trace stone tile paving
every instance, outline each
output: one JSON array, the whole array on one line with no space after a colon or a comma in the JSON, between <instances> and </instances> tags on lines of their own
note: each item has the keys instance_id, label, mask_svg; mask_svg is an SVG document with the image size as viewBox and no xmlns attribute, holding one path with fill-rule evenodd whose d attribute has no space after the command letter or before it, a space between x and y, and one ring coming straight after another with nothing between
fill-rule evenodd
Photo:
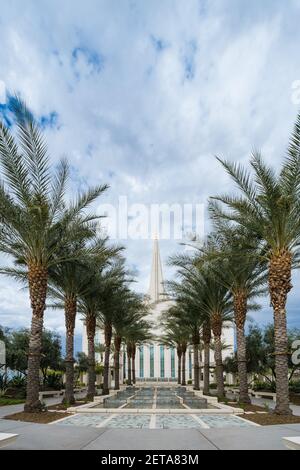
<instances>
[{"instance_id":1,"label":"stone tile paving","mask_svg":"<svg viewBox=\"0 0 300 470\"><path fill-rule=\"evenodd\" d=\"M251 427L254 425L249 422L244 421L235 416L219 415L210 416L206 415L202 415L201 414L200 419L211 428L237 427Z\"/></svg>"},{"instance_id":2,"label":"stone tile paving","mask_svg":"<svg viewBox=\"0 0 300 470\"><path fill-rule=\"evenodd\" d=\"M89 414L84 414L80 413L80 414L75 415L62 421L55 423L57 425L71 425L82 426L86 426L90 427L97 426L103 422L109 416L105 415L97 414L93 415Z\"/></svg>"},{"instance_id":3,"label":"stone tile paving","mask_svg":"<svg viewBox=\"0 0 300 470\"><path fill-rule=\"evenodd\" d=\"M126 414L122 415L118 415L116 416L105 425L105 427L110 428L149 428L150 423L151 415L129 415Z\"/></svg>"},{"instance_id":4,"label":"stone tile paving","mask_svg":"<svg viewBox=\"0 0 300 470\"><path fill-rule=\"evenodd\" d=\"M156 428L163 429L185 429L198 428L202 428L201 424L197 421L191 416L185 415L156 415Z\"/></svg>"},{"instance_id":5,"label":"stone tile paving","mask_svg":"<svg viewBox=\"0 0 300 470\"><path fill-rule=\"evenodd\" d=\"M171 414L158 414L156 417L156 429L189 429L196 428L200 429L204 427L192 416L180 414L173 415ZM126 429L149 428L150 425L151 415L147 414L133 415L135 414L118 414L105 424L105 428L122 429ZM215 416L202 415L198 418L210 428L219 428L250 427L254 426L250 422L248 423L234 416L224 416L226 415ZM71 425L92 427L96 427L113 415L99 415L85 414L80 413L60 422L56 425Z\"/></svg>"}]
</instances>

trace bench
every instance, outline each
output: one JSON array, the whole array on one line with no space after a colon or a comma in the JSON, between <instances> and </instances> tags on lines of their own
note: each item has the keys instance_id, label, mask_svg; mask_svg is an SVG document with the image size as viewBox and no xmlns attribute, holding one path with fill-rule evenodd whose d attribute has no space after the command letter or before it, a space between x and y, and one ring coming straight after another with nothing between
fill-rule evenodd
<instances>
[{"instance_id":1,"label":"bench","mask_svg":"<svg viewBox=\"0 0 300 470\"><path fill-rule=\"evenodd\" d=\"M300 436L296 437L284 437L282 438L285 445L288 449L293 450L300 450Z\"/></svg>"},{"instance_id":2,"label":"bench","mask_svg":"<svg viewBox=\"0 0 300 470\"><path fill-rule=\"evenodd\" d=\"M43 391L39 392L39 400L41 400L45 397L58 397L64 394L64 390L59 390L61 391Z\"/></svg>"},{"instance_id":3,"label":"bench","mask_svg":"<svg viewBox=\"0 0 300 470\"><path fill-rule=\"evenodd\" d=\"M18 436L18 434L2 433L0 433L0 448L2 448L15 442L15 441Z\"/></svg>"},{"instance_id":4,"label":"bench","mask_svg":"<svg viewBox=\"0 0 300 470\"><path fill-rule=\"evenodd\" d=\"M261 391L255 391L251 390L250 393L256 398L267 398L272 399L275 403L276 401L276 393L267 392Z\"/></svg>"},{"instance_id":5,"label":"bench","mask_svg":"<svg viewBox=\"0 0 300 470\"><path fill-rule=\"evenodd\" d=\"M82 387L78 388L74 388L74 393L79 393L87 391L87 387Z\"/></svg>"}]
</instances>

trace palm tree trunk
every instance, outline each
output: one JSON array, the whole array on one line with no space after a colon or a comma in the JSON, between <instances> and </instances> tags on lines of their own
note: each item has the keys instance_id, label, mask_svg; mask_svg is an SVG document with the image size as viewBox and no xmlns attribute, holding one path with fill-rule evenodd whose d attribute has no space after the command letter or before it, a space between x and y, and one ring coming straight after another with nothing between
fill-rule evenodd
<instances>
[{"instance_id":1,"label":"palm tree trunk","mask_svg":"<svg viewBox=\"0 0 300 470\"><path fill-rule=\"evenodd\" d=\"M43 320L46 301L48 275L47 271L44 267L32 265L30 266L28 271L29 289L32 312L32 318L29 345L28 362L27 385L26 402L24 408L24 412L37 412L42 411L43 406L39 399L40 381L39 375L42 343Z\"/></svg>"},{"instance_id":2,"label":"palm tree trunk","mask_svg":"<svg viewBox=\"0 0 300 470\"><path fill-rule=\"evenodd\" d=\"M127 352L125 352L125 346L123 349L123 383L125 383L126 379L126 367L127 359L126 355L127 357Z\"/></svg>"},{"instance_id":3,"label":"palm tree trunk","mask_svg":"<svg viewBox=\"0 0 300 470\"><path fill-rule=\"evenodd\" d=\"M136 375L135 364L136 350L136 346L134 343L132 346L132 380L133 384L136 384Z\"/></svg>"},{"instance_id":4,"label":"palm tree trunk","mask_svg":"<svg viewBox=\"0 0 300 470\"><path fill-rule=\"evenodd\" d=\"M182 361L181 363L182 356L181 347L177 347L177 351L178 365L178 369L177 373L178 377L178 384L181 384L181 379L182 373L181 369Z\"/></svg>"},{"instance_id":5,"label":"palm tree trunk","mask_svg":"<svg viewBox=\"0 0 300 470\"><path fill-rule=\"evenodd\" d=\"M193 347L194 365L194 390L200 390L199 375L199 343L194 343Z\"/></svg>"},{"instance_id":6,"label":"palm tree trunk","mask_svg":"<svg viewBox=\"0 0 300 470\"><path fill-rule=\"evenodd\" d=\"M115 350L114 357L114 362L115 380L115 384L114 388L115 390L119 390L120 388L120 382L119 378L120 372L120 357L121 341L122 341L120 336L116 335L114 341Z\"/></svg>"},{"instance_id":7,"label":"palm tree trunk","mask_svg":"<svg viewBox=\"0 0 300 470\"><path fill-rule=\"evenodd\" d=\"M72 405L75 403L74 390L74 331L75 327L76 315L77 300L73 296L65 299L65 314L66 336L66 355L65 359L66 373L65 393L63 403Z\"/></svg>"},{"instance_id":8,"label":"palm tree trunk","mask_svg":"<svg viewBox=\"0 0 300 470\"><path fill-rule=\"evenodd\" d=\"M187 350L186 345L183 345L182 350L182 376L181 385L185 386L186 384L186 348Z\"/></svg>"},{"instance_id":9,"label":"palm tree trunk","mask_svg":"<svg viewBox=\"0 0 300 470\"><path fill-rule=\"evenodd\" d=\"M269 268L269 287L271 302L273 308L274 324L275 354L276 388L276 401L275 414L286 415L292 414L289 404L288 358L288 341L286 315L286 306L287 296L292 287L291 282L291 270L292 258L291 253L284 251L278 255L271 258Z\"/></svg>"},{"instance_id":10,"label":"palm tree trunk","mask_svg":"<svg viewBox=\"0 0 300 470\"><path fill-rule=\"evenodd\" d=\"M96 330L96 319L94 313L89 313L86 318L86 325L88 344L88 384L87 399L92 402L96 393L95 382L96 378L95 369L95 346L94 342Z\"/></svg>"},{"instance_id":11,"label":"palm tree trunk","mask_svg":"<svg viewBox=\"0 0 300 470\"><path fill-rule=\"evenodd\" d=\"M203 363L202 354L202 347L200 342L199 349L199 386L201 390L202 374L202 366L201 364Z\"/></svg>"},{"instance_id":12,"label":"palm tree trunk","mask_svg":"<svg viewBox=\"0 0 300 470\"><path fill-rule=\"evenodd\" d=\"M110 355L111 344L112 334L112 327L111 323L107 322L104 327L105 346L104 367L103 387L102 391L102 395L108 395L109 393L109 383Z\"/></svg>"},{"instance_id":13,"label":"palm tree trunk","mask_svg":"<svg viewBox=\"0 0 300 470\"><path fill-rule=\"evenodd\" d=\"M239 401L242 403L251 403L248 391L248 380L247 371L246 348L246 340L245 336L244 327L237 327L237 353L238 365L239 387L240 392L239 397Z\"/></svg>"},{"instance_id":14,"label":"palm tree trunk","mask_svg":"<svg viewBox=\"0 0 300 470\"><path fill-rule=\"evenodd\" d=\"M200 386L199 367L199 348L200 338L199 331L196 331L193 338L193 342L194 370L194 390L200 390Z\"/></svg>"},{"instance_id":15,"label":"palm tree trunk","mask_svg":"<svg viewBox=\"0 0 300 470\"><path fill-rule=\"evenodd\" d=\"M222 348L221 335L214 335L215 347L215 360L216 368L217 388L217 392L218 398L223 399L225 395L224 381L223 372L222 351Z\"/></svg>"},{"instance_id":16,"label":"palm tree trunk","mask_svg":"<svg viewBox=\"0 0 300 470\"><path fill-rule=\"evenodd\" d=\"M239 395L239 399L241 403L251 403L251 401L248 392L247 362L246 353L246 344L245 331L244 331L247 312L247 297L244 292L234 293L234 314L236 327L237 339L237 356L238 362L239 388L240 393Z\"/></svg>"},{"instance_id":17,"label":"palm tree trunk","mask_svg":"<svg viewBox=\"0 0 300 470\"><path fill-rule=\"evenodd\" d=\"M127 344L127 358L128 368L127 379L127 383L130 387L132 385L132 381L131 366L131 349L130 344Z\"/></svg>"},{"instance_id":18,"label":"palm tree trunk","mask_svg":"<svg viewBox=\"0 0 300 470\"><path fill-rule=\"evenodd\" d=\"M203 331L204 351L204 377L203 391L204 395L209 395L210 391L209 389L210 375L210 352L211 332L211 328L209 323L205 323L203 327Z\"/></svg>"},{"instance_id":19,"label":"palm tree trunk","mask_svg":"<svg viewBox=\"0 0 300 470\"><path fill-rule=\"evenodd\" d=\"M211 323L212 329L214 335L215 349L215 359L216 369L217 389L217 393L219 400L225 397L224 379L223 374L222 350L222 343L221 339L222 331L222 316L217 312L212 315Z\"/></svg>"}]
</instances>

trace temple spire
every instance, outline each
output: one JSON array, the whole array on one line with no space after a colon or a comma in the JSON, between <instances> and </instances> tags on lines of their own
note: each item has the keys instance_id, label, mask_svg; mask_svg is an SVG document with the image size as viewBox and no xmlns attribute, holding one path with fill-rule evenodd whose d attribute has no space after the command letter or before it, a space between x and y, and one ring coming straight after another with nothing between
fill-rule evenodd
<instances>
[{"instance_id":1,"label":"temple spire","mask_svg":"<svg viewBox=\"0 0 300 470\"><path fill-rule=\"evenodd\" d=\"M151 302L158 302L163 300L164 291L163 280L162 267L160 255L159 245L157 235L154 239L153 247L152 262L150 281L150 284L148 293Z\"/></svg>"}]
</instances>

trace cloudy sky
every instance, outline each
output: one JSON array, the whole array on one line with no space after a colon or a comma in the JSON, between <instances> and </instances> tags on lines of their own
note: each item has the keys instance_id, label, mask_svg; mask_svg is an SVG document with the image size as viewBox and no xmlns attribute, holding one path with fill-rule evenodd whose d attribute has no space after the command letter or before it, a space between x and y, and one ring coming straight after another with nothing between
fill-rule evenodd
<instances>
[{"instance_id":1,"label":"cloudy sky","mask_svg":"<svg viewBox=\"0 0 300 470\"><path fill-rule=\"evenodd\" d=\"M205 204L209 195L230 190L230 182L215 160L215 154L247 163L251 149L260 148L267 161L278 168L284 155L290 133L300 105L300 79L299 30L300 0L271 0L246 2L242 0L87 0L38 0L1 2L0 31L0 111L5 116L6 90L19 92L26 100L44 128L54 166L62 155L68 155L72 171L71 192L103 181L111 186L101 202L117 205L119 196L127 196L129 204L178 203ZM9 326L29 326L28 292L21 290L11 281L2 277L0 281L0 323ZM147 290L151 256L151 240L130 240L126 243L128 264L138 275L137 291ZM298 275L289 302L289 326L299 326L300 280ZM63 314L46 311L46 326L63 331ZM170 254L180 248L178 242L161 240L161 254L165 262ZM253 316L262 323L271 321L271 313L266 301L263 311ZM170 268L165 268L165 276L171 276ZM76 329L80 335L80 323Z\"/></svg>"}]
</instances>

